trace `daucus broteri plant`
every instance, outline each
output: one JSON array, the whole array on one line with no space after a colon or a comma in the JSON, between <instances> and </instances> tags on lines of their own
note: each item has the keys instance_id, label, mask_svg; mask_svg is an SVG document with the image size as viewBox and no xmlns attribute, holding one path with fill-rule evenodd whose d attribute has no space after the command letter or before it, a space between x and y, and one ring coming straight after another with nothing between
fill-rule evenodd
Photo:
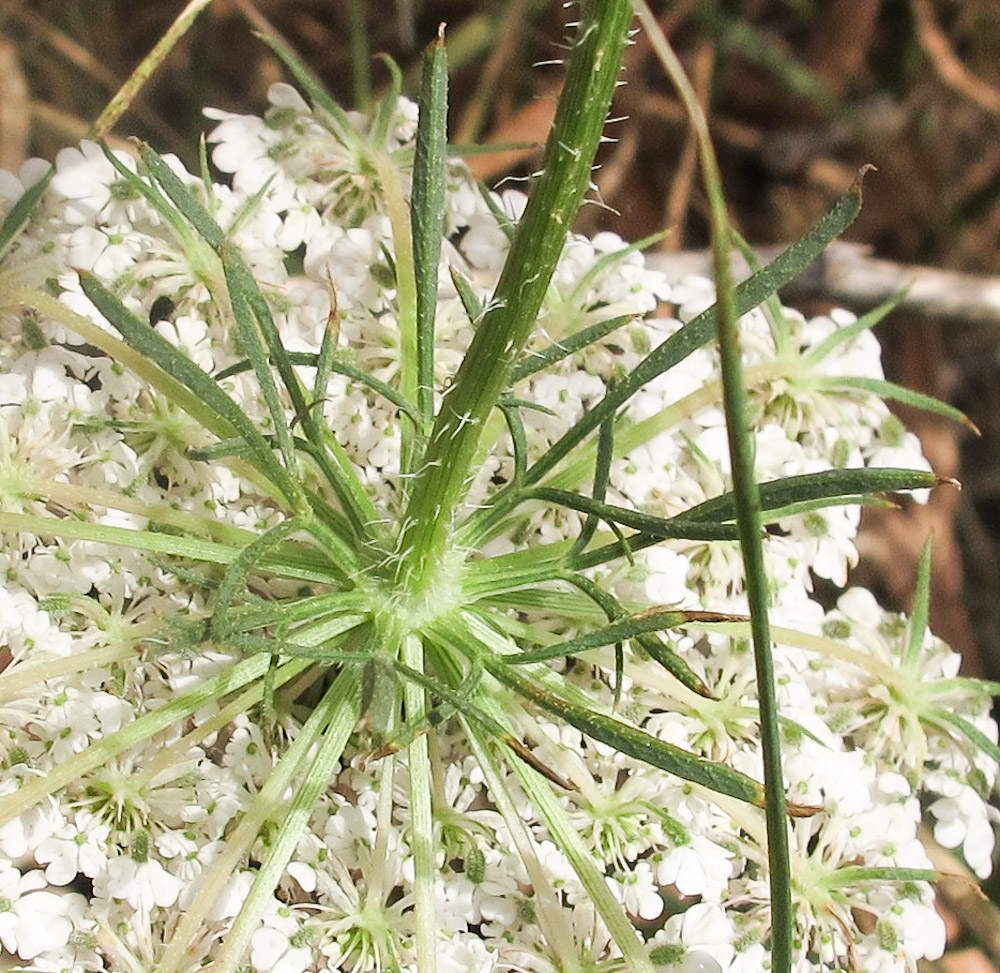
<instances>
[{"instance_id":1,"label":"daucus broteri plant","mask_svg":"<svg viewBox=\"0 0 1000 973\"><path fill-rule=\"evenodd\" d=\"M530 195L483 193L446 151L444 44L429 47L420 109L390 92L370 119L343 112L279 47L301 89L276 84L263 118L216 113L199 174L141 145L137 159L89 141L0 181L4 210L0 286L0 527L4 534L0 943L17 969L147 971L613 971L908 970L944 949L920 822L983 877L990 871L996 748L988 686L957 676L958 657L927 631L927 564L914 617L890 616L856 588L826 612L811 596L814 575L845 584L861 502L939 482L881 399L913 396L882 381L872 316L802 319L773 296L857 215L861 188L853 186L806 238L737 288L695 279L671 286L618 237L568 232L586 192L633 16L628 1L584 3L554 130ZM739 474L750 455L759 487Z\"/></svg>"}]
</instances>

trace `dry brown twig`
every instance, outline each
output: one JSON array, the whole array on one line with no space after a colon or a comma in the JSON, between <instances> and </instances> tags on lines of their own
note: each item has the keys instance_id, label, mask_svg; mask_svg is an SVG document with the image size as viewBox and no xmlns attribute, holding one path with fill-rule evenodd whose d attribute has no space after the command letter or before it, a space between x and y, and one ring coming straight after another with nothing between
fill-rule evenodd
<instances>
[{"instance_id":1,"label":"dry brown twig","mask_svg":"<svg viewBox=\"0 0 1000 973\"><path fill-rule=\"evenodd\" d=\"M1000 116L1000 92L971 73L955 53L947 37L936 20L931 0L910 0L920 41L938 76L944 83L989 113Z\"/></svg>"}]
</instances>

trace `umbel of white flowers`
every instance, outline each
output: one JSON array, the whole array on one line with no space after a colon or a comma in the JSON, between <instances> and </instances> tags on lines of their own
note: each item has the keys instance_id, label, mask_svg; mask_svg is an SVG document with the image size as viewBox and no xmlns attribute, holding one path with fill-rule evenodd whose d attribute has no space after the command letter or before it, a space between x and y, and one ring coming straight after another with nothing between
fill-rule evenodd
<instances>
[{"instance_id":1,"label":"umbel of white flowers","mask_svg":"<svg viewBox=\"0 0 1000 973\"><path fill-rule=\"evenodd\" d=\"M247 644L191 638L191 626L212 617L221 574L202 567L206 554L142 542L131 548L104 527L172 538L202 530L206 543L242 543L285 521L287 510L230 450L153 376L99 336L115 332L80 287L83 270L219 385L267 437L275 428L264 394L234 328L219 261L132 158L87 142L59 153L54 178L0 268L0 505L4 535L0 630L4 653L0 791L7 801L112 739L123 740L0 829L0 936L6 965L33 970L153 970L159 965L205 881L310 719L308 676L262 709L265 691L237 706L219 679L247 664ZM535 765L550 772L552 805L543 813L510 762L485 758L457 700L416 729L430 737L432 828L415 821L404 728L389 747L362 718L303 818L290 860L258 909L242 968L263 972L415 970L414 845L431 838L437 968L444 973L626 969L620 940L583 876L595 868L657 969L758 972L767 965L769 883L762 812L630 757L499 693L497 706ZM812 596L813 575L844 585L856 555L857 506L791 511L766 540L789 797L818 811L791 821L797 970L911 971L945 947L918 827L924 821L983 878L991 871L994 762L979 748L997 740L987 693L957 676L959 657L928 632L880 609L869 591L850 588L828 612ZM213 111L212 159L225 181L204 181L168 158L167 164L238 249L268 303L281 343L307 386L332 329L336 364L314 409L370 506L390 526L401 512L401 407L383 392L396 387L406 346L400 335L396 240L380 182L359 161L357 150L288 85L274 85L264 118ZM594 324L620 318L616 329L516 380L517 430L499 421L466 503L472 512L516 479L520 456L540 457L627 371L713 301L711 283L694 278L671 285L612 233L570 235L528 352L542 354ZM918 446L876 395L841 379L882 379L877 340L843 310L809 320L787 309L742 318L759 479L872 466L927 468ZM760 779L756 694L745 623L689 625L664 637L709 694L694 693L643 652L625 652L620 681L613 644L544 664L649 735ZM702 348L644 387L620 414L604 499L622 508L669 517L728 491L730 476L716 356ZM433 359L437 392L448 386L474 333L468 306L450 273L481 303L488 302L525 199L516 192L483 196L459 163L449 165ZM666 606L741 615L747 609L736 542L667 540L581 573L633 614ZM265 821L203 913L181 969L194 970L223 954L269 846ZM604 618L594 607L561 617L558 598L514 588L484 605L498 638L568 639ZM464 557L516 566L515 554L579 537L587 513L535 501ZM252 572L244 613L329 591L305 568L280 570ZM416 107L400 99L377 147L407 191ZM0 173L3 214L47 171L33 161L18 174ZM127 733L202 688L200 704L150 735ZM556 488L587 486L594 460L565 471ZM371 122L350 115L355 134L370 147ZM342 606L326 620L331 627L353 616ZM286 402L292 432L306 420ZM293 774L277 804L296 794Z\"/></svg>"}]
</instances>

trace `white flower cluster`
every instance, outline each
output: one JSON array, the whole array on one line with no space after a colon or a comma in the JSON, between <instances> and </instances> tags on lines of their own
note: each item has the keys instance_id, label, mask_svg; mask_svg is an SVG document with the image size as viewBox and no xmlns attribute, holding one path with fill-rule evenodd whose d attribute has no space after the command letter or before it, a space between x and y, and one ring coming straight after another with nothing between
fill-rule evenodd
<instances>
[{"instance_id":1,"label":"white flower cluster","mask_svg":"<svg viewBox=\"0 0 1000 973\"><path fill-rule=\"evenodd\" d=\"M851 589L827 612L812 597L813 575L844 585L856 557L857 507L835 506L785 517L766 541L778 643L775 657L789 798L804 811L791 822L797 970L910 971L945 948L917 828L923 820L983 878L992 868L994 764L960 727L997 741L986 692L957 677L958 657L928 633L913 652L907 620L882 612L867 591ZM29 287L110 330L80 288L78 270L90 271L208 374L241 363L215 256L200 237L134 188L135 160L88 143L62 152L42 203L0 267L0 511L125 528L216 521L220 530L259 532L282 519L279 507L233 463L191 458L215 439L128 366L80 339L56 311L21 309L5 298L5 286ZM255 711L219 718L228 699L207 701L197 713L102 759L0 831L0 939L7 968L82 971L153 970L196 891L307 714L291 715L276 734ZM212 611L213 579L166 558L55 533L38 536L5 529L0 594L1 795L12 794L240 661L240 650L185 643L183 623ZM331 286L337 298L339 358L390 385L399 377L401 353L392 232L377 179L292 88L276 84L263 119L214 112L213 161L230 181L210 184L169 163L243 254L270 303L286 349L315 354L331 321ZM762 812L679 779L520 709L523 744L561 783L558 799L613 895L642 931L656 969L757 973L768 965L769 879ZM516 813L511 818L455 719L434 729L438 968L443 973L565 970L569 948L580 970L622 970L622 954L569 857L512 772L501 771ZM360 733L318 801L244 962L257 972L414 970L413 847L405 750L390 764L373 759ZM838 376L881 378L878 343L867 329L836 340L855 320L841 310L813 320L756 310L741 319L760 479L866 466L927 468L917 445L874 395L836 384ZM586 348L523 378L515 388L531 461L541 456L619 379L713 300L709 281L669 284L612 234L570 238L528 352L540 353L591 325L619 316L625 323ZM619 416L606 501L666 518L731 488L716 355L703 348L647 385ZM696 695L642 654L626 653L618 712L659 739L761 778L757 701L746 628L703 625L669 641L712 694ZM487 303L509 243L503 214L516 221L524 198L511 192L487 202L457 164L449 174L436 335L437 389L449 383L475 330L447 272L454 268ZM662 605L746 611L736 542L664 542L590 576L634 611ZM322 401L322 416L386 521L400 518L400 410L367 384L335 371ZM266 830L239 864L186 953L191 972L220 955L267 846ZM578 535L584 515L532 501L516 526L478 553L494 557ZM468 505L483 504L515 477L512 439L500 421ZM568 676L612 706L616 663L611 648L588 652ZM415 128L415 107L402 100L379 148L404 171ZM263 429L271 421L251 371L234 370L221 383ZM0 173L2 213L45 171L32 163L18 177ZM587 489L594 470L594 455L562 468L560 487ZM253 576L256 595L280 599L290 582ZM531 606L510 622L532 624Z\"/></svg>"}]
</instances>

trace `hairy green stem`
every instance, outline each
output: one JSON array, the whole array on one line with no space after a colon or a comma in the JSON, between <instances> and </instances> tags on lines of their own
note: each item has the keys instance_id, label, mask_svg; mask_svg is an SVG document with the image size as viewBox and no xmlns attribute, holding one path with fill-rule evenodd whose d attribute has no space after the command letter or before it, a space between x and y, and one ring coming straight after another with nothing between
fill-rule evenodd
<instances>
[{"instance_id":1,"label":"hairy green stem","mask_svg":"<svg viewBox=\"0 0 1000 973\"><path fill-rule=\"evenodd\" d=\"M508 383L514 365L532 330L572 222L590 182L591 168L618 76L632 13L628 0L590 0L584 5L568 71L566 86L546 148L542 172L533 189L491 303L437 416L424 457L414 479L400 546L403 555L398 570L398 580L413 594L426 595L434 586L439 565L444 559L455 514L467 491L486 420Z\"/></svg>"}]
</instances>

